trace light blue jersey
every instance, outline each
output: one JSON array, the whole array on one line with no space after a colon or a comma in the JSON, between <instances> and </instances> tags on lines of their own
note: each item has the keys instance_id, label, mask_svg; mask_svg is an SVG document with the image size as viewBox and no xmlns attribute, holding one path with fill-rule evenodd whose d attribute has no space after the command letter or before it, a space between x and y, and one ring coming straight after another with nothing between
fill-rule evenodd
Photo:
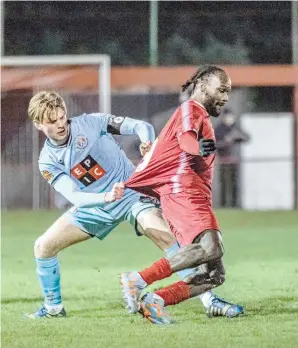
<instances>
[{"instance_id":1,"label":"light blue jersey","mask_svg":"<svg viewBox=\"0 0 298 348\"><path fill-rule=\"evenodd\" d=\"M67 144L60 146L54 146L48 138L41 152L39 160L39 167L42 175L54 187L60 177L67 175L76 183L76 191L87 193L101 193L110 191L116 182L126 181L134 169L134 166L108 131L114 125L121 125L121 134L137 134L141 137L134 129L138 123L147 124L142 121L137 121L132 119L97 113L78 116L70 120L70 135ZM140 194L126 188L124 196L121 200L109 203L97 204L91 207L72 208L67 214L73 223L85 231L102 239L105 235L119 223L125 219L132 220L130 214L133 210L137 211L135 204L141 207L144 203L140 203ZM145 138L154 138L154 134L143 134L141 141L150 141L155 140Z\"/></svg>"}]
</instances>

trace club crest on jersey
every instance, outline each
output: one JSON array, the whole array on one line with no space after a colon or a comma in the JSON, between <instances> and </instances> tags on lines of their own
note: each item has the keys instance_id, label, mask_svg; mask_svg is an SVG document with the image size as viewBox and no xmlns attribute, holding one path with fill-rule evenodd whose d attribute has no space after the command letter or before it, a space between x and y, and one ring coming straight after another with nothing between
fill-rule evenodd
<instances>
[{"instance_id":1,"label":"club crest on jersey","mask_svg":"<svg viewBox=\"0 0 298 348\"><path fill-rule=\"evenodd\" d=\"M41 172L44 178L48 181L49 181L53 178L53 174L50 172L46 170L44 170Z\"/></svg>"},{"instance_id":2,"label":"club crest on jersey","mask_svg":"<svg viewBox=\"0 0 298 348\"><path fill-rule=\"evenodd\" d=\"M105 170L95 161L91 155L89 155L74 167L71 170L71 174L85 186L89 186L90 185L96 181L106 174Z\"/></svg>"},{"instance_id":3,"label":"club crest on jersey","mask_svg":"<svg viewBox=\"0 0 298 348\"><path fill-rule=\"evenodd\" d=\"M75 140L75 144L78 149L84 149L88 144L88 140L84 135L80 134L81 135L76 136Z\"/></svg>"}]
</instances>

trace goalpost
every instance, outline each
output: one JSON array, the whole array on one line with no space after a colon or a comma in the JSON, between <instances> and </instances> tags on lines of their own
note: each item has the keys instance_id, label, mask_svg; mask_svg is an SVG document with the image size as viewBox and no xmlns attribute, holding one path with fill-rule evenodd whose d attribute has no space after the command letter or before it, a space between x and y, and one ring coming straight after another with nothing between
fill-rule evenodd
<instances>
[{"instance_id":1,"label":"goalpost","mask_svg":"<svg viewBox=\"0 0 298 348\"><path fill-rule=\"evenodd\" d=\"M102 112L106 113L110 113L111 106L110 85L110 73L111 69L110 60L110 56L106 55L54 55L50 56L15 56L1 57L1 65L5 67L17 67L28 66L32 67L47 66L62 66L83 65L95 65L99 67L98 71L99 79L98 85L99 89L99 104Z\"/></svg>"},{"instance_id":2,"label":"goalpost","mask_svg":"<svg viewBox=\"0 0 298 348\"><path fill-rule=\"evenodd\" d=\"M111 69L110 56L106 55L96 54L94 55L63 55L41 56L13 56L1 57L1 66L13 68L31 67L38 68L46 66L79 66L77 65L86 66L98 66L98 97L99 111L105 113L111 113ZM39 146L39 133L33 125L32 132L32 173L33 177L32 194L32 208L35 210L40 209L40 176L37 164L40 149Z\"/></svg>"}]
</instances>

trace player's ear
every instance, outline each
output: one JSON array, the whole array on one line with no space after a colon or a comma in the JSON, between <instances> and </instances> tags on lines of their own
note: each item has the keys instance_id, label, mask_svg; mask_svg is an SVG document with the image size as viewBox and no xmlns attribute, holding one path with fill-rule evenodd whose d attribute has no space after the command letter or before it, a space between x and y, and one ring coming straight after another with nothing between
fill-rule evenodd
<instances>
[{"instance_id":1,"label":"player's ear","mask_svg":"<svg viewBox=\"0 0 298 348\"><path fill-rule=\"evenodd\" d=\"M42 127L40 123L33 122L35 127L39 130L42 130Z\"/></svg>"},{"instance_id":2,"label":"player's ear","mask_svg":"<svg viewBox=\"0 0 298 348\"><path fill-rule=\"evenodd\" d=\"M200 83L198 87L199 87L202 93L205 93L206 91L206 85L204 82L203 84L201 80Z\"/></svg>"}]
</instances>

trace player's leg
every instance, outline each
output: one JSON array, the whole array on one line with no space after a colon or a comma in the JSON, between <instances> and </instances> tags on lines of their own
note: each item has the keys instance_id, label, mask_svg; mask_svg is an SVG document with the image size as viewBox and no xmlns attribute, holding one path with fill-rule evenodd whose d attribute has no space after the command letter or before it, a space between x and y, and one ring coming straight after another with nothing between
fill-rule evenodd
<instances>
[{"instance_id":1,"label":"player's leg","mask_svg":"<svg viewBox=\"0 0 298 348\"><path fill-rule=\"evenodd\" d=\"M223 249L221 235L217 230L207 230L196 239L192 245L187 245L180 249L177 254L168 259L162 259L140 272L135 272L136 279L129 279L130 284L139 285L138 292L155 281L163 279L169 276L173 273L184 269L188 267L195 267L221 258L223 254ZM204 272L201 276L200 292L197 283L195 288L196 292L192 291L188 283L183 281L178 282L156 292L145 299L141 303L141 313L150 320L163 323L163 320L167 321L163 307L169 305L173 305L183 301L193 296L196 296L206 291L210 290L219 285L223 282L224 277L217 277L211 278ZM132 313L139 308L135 298L132 298L128 292L126 292L126 297L129 308ZM135 293L136 286L131 289L130 293ZM223 275L219 270L216 274ZM163 313L163 315L158 315L158 313Z\"/></svg>"},{"instance_id":2,"label":"player's leg","mask_svg":"<svg viewBox=\"0 0 298 348\"><path fill-rule=\"evenodd\" d=\"M206 230L198 235L194 240L192 244L181 247L179 251L174 255L168 259L172 272L174 273L189 267L198 267L199 265L207 263L216 260L221 259L224 253L221 233L218 230Z\"/></svg>"},{"instance_id":3,"label":"player's leg","mask_svg":"<svg viewBox=\"0 0 298 348\"><path fill-rule=\"evenodd\" d=\"M182 246L176 254L167 258L161 259L139 273L145 282L149 285L154 282L168 277L173 273L189 268L197 267L201 264L222 258L223 252L223 248L221 235L218 229L217 222L212 210L209 202L203 197L194 193L177 193L179 194L168 195L161 197L163 213L167 221L172 232Z\"/></svg>"},{"instance_id":4,"label":"player's leg","mask_svg":"<svg viewBox=\"0 0 298 348\"><path fill-rule=\"evenodd\" d=\"M137 229L138 233L147 237L157 246L162 250L166 252L170 248L175 245L179 250L179 246L174 236L171 232L165 220L162 215L162 212L160 208L155 207L151 208L145 209L139 213L136 220L137 224Z\"/></svg>"},{"instance_id":5,"label":"player's leg","mask_svg":"<svg viewBox=\"0 0 298 348\"><path fill-rule=\"evenodd\" d=\"M190 297L193 297L205 291L207 283L207 288L209 288L209 283L214 287L221 285L225 279L225 271L222 258L215 261L204 264L197 267L195 272L185 279L184 280L190 287ZM228 302L223 299L214 296L206 309L206 313L209 317L224 316L231 318L241 315L244 311L242 306Z\"/></svg>"},{"instance_id":6,"label":"player's leg","mask_svg":"<svg viewBox=\"0 0 298 348\"><path fill-rule=\"evenodd\" d=\"M182 261L181 269L177 274L183 279L194 271L193 269L184 269L185 256L191 248L192 253L198 254L197 257L202 264L214 258L216 259L222 257L223 249L221 235L217 230L212 230L210 236L207 231L201 234L199 232L204 230L206 225L217 227L217 223L213 213L208 205L206 210L201 208L201 202L195 200L192 204L191 209L186 206L182 215L186 217L182 219L179 211L175 212L173 220L180 230L180 231L175 230L173 224L169 223L173 235L177 235L185 242L190 244L182 252L178 244L174 242L173 238L168 238L168 225L164 220L160 211L156 208L144 209L144 204L141 206L143 210L138 215L134 214L138 222L138 226L137 231L148 236L162 249L167 246L166 252L169 260L177 254L181 256L179 260ZM125 299L128 303L128 307L131 312L136 312L138 308L138 300L142 290L146 287L147 283L138 272L122 273L122 287ZM199 295L206 309L208 309L213 302L222 300L218 299L210 290ZM151 269L154 277L163 271L163 266L167 264L166 259L156 263ZM175 194L175 202L180 201L179 208L189 201L183 194L181 197ZM194 206L199 206L201 214L192 213ZM201 242L203 246L191 245L194 239ZM184 230L187 230L187 236L183 235ZM203 205L205 209L206 204L204 200ZM176 209L169 209L170 213ZM169 196L170 202L174 201ZM161 242L161 236L164 236ZM176 257L173 261L176 263ZM203 237L206 232L207 236ZM191 258L196 261L195 257ZM199 238L195 238L198 234Z\"/></svg>"},{"instance_id":7,"label":"player's leg","mask_svg":"<svg viewBox=\"0 0 298 348\"><path fill-rule=\"evenodd\" d=\"M225 279L225 273L221 257L223 253L223 249L221 236L219 232L215 230L207 230L196 238L192 245L188 245L181 248L181 255L180 252L168 259L168 264L173 272L179 270L184 267L197 266L196 271L190 275L183 281L177 282L166 287L144 296L140 304L140 312L144 317L153 322L162 324L171 322L166 314L164 307L171 305L175 305L189 298L197 296L222 284ZM219 315L233 317L243 313L243 308L238 305L234 305L221 299L216 298L210 304L207 310L208 315L212 316ZM152 269L149 268L139 273L146 282L148 276L147 272L151 273L152 278ZM207 263L201 263L203 259Z\"/></svg>"},{"instance_id":8,"label":"player's leg","mask_svg":"<svg viewBox=\"0 0 298 348\"><path fill-rule=\"evenodd\" d=\"M225 271L222 259L217 260L207 263L203 264L195 268L195 272L190 275L184 279L184 282L188 284L190 288L190 297L194 297L206 291L205 289L215 288L216 287L223 284L225 280Z\"/></svg>"},{"instance_id":9,"label":"player's leg","mask_svg":"<svg viewBox=\"0 0 298 348\"><path fill-rule=\"evenodd\" d=\"M206 311L210 307L211 303L217 300L220 300L213 292L212 290L205 291L207 292L202 293L198 296L202 303ZM196 267L198 268L190 268L177 272L177 274L183 281L189 276L193 274L202 271L203 273L203 269L200 267ZM165 250L166 254L167 259L168 258L174 255L179 251L180 247L178 243L176 241L176 243L172 245L172 246Z\"/></svg>"},{"instance_id":10,"label":"player's leg","mask_svg":"<svg viewBox=\"0 0 298 348\"><path fill-rule=\"evenodd\" d=\"M176 244L176 239L170 231L165 220L163 218L161 210L153 199L136 196L127 214L126 218L135 229L137 235L139 236L144 235L153 241L160 249L164 250L173 245ZM146 284L137 272L125 272L121 274L120 278L123 294L123 298L130 312L135 314L138 310L138 302L142 291L146 285ZM133 284L133 289L130 291L131 284Z\"/></svg>"},{"instance_id":11,"label":"player's leg","mask_svg":"<svg viewBox=\"0 0 298 348\"><path fill-rule=\"evenodd\" d=\"M124 293L128 292L125 297L129 298L130 293L141 292L135 288L143 288L151 284L156 281L164 279L170 276L174 273L190 268L196 267L202 264L222 258L223 253L223 249L221 236L220 232L213 230L208 230L201 234L201 238L192 244L181 247L177 253L167 258L163 258L153 264L147 268L139 272L134 272L135 274L130 275L130 279L124 279L124 284L129 285L129 292L125 285L123 288ZM135 311L136 309L136 298L131 300ZM212 287L206 290L206 291L211 289ZM135 277L137 279L131 279Z\"/></svg>"},{"instance_id":12,"label":"player's leg","mask_svg":"<svg viewBox=\"0 0 298 348\"><path fill-rule=\"evenodd\" d=\"M202 199L200 195L197 195L181 193L182 194L171 195L164 197L164 212L169 221L169 225L173 233L179 239L181 244L189 245L192 249L194 242L200 241L201 245L194 247L196 248L203 249L209 256L207 254L208 259L219 257L223 251L221 236L218 231L219 229L218 224L210 204L207 199ZM220 306L227 303L227 302L217 297L210 290L201 294L200 297L207 311L212 304L216 303ZM239 308L238 304L234 306L231 302L230 305ZM201 256L199 252L197 256L200 260ZM236 314L240 311L237 310L233 312ZM212 233L208 236L209 229ZM179 218L183 215L183 219ZM208 245L207 249L204 245ZM228 314L231 315L231 310ZM203 235L207 233L206 237Z\"/></svg>"},{"instance_id":13,"label":"player's leg","mask_svg":"<svg viewBox=\"0 0 298 348\"><path fill-rule=\"evenodd\" d=\"M155 294L162 298L164 302L164 306L174 305L185 300L199 295L220 285L224 283L225 277L225 272L223 264L221 259L218 259L202 264L196 267L194 272L182 281L178 282L166 287L159 290L155 291ZM175 262L177 265L177 260ZM206 246L202 246L203 248Z\"/></svg>"},{"instance_id":14,"label":"player's leg","mask_svg":"<svg viewBox=\"0 0 298 348\"><path fill-rule=\"evenodd\" d=\"M179 246L173 234L170 230L167 223L163 217L161 209L155 206L147 198L147 203L143 202L135 204L132 208L129 218L130 223L135 227L138 235L145 235L155 243L160 249L164 250L168 257L175 255L179 251ZM121 274L121 282L123 290L125 302L128 302L129 311L133 313L137 312L138 308L138 301L142 291L146 286L146 284L137 272L125 272ZM209 290L208 292L199 296L202 301L204 306L208 307L211 301L217 297ZM194 271L193 269L186 269L177 273L183 279ZM132 284L133 286L133 291L129 291Z\"/></svg>"},{"instance_id":15,"label":"player's leg","mask_svg":"<svg viewBox=\"0 0 298 348\"><path fill-rule=\"evenodd\" d=\"M182 281L173 284L152 293L148 293L141 299L139 311L141 315L153 323L158 324L169 324L175 322L166 314L165 307L169 305L174 305L188 298L194 297L219 285L224 281L224 268L220 259L207 264L203 264L196 268L194 272ZM220 315L227 315L229 307L227 302L219 308L212 307L208 313L217 313ZM230 309L229 314L233 313Z\"/></svg>"},{"instance_id":16,"label":"player's leg","mask_svg":"<svg viewBox=\"0 0 298 348\"><path fill-rule=\"evenodd\" d=\"M136 221L137 225L136 227L136 231L138 235L143 235L150 239L157 246L166 253L167 257L173 256L179 251L180 247L175 237L171 231L166 221L163 216L161 209L157 207L150 207L147 209L143 209L137 216ZM178 272L178 275L183 279L193 272L195 269L188 269Z\"/></svg>"},{"instance_id":17,"label":"player's leg","mask_svg":"<svg viewBox=\"0 0 298 348\"><path fill-rule=\"evenodd\" d=\"M44 306L39 310L34 313L26 315L31 319L47 317L45 318L65 316L66 314L62 304L60 282L60 266L57 256L58 252L72 245L91 238L91 236L80 229L69 221L65 215L63 215L41 236L36 241L34 247L34 251L37 267L37 273L44 298Z\"/></svg>"},{"instance_id":18,"label":"player's leg","mask_svg":"<svg viewBox=\"0 0 298 348\"><path fill-rule=\"evenodd\" d=\"M190 267L197 267L204 264L221 259L223 255L223 248L221 235L219 231L215 230L207 230L197 236L191 245L186 245L179 250L176 254L166 259L162 259L156 262L149 267L138 273L147 286L158 280L160 280L168 277L172 274ZM187 281L181 281L159 290L154 293L164 300L164 306L177 304L191 297L199 295L206 291L210 290L219 285L224 281L224 277L217 277L211 280L208 273L198 270L195 279L200 279L200 292L197 283L195 288L196 292L192 289ZM194 276L190 275L187 279L193 279ZM217 274L221 274L219 269Z\"/></svg>"},{"instance_id":19,"label":"player's leg","mask_svg":"<svg viewBox=\"0 0 298 348\"><path fill-rule=\"evenodd\" d=\"M219 276L215 277L213 273L211 278L207 267L199 267L196 274L191 275L184 281L180 281L163 288L152 293L147 294L141 299L139 311L143 317L156 324L169 324L174 321L166 314L165 307L169 305L175 305L185 300L198 295L213 288L219 284L219 282L224 280L220 271L216 272ZM217 231L205 231L205 233L198 238L194 240L194 244L185 246L175 255L166 260L160 260L148 268L140 272L141 277L149 285L157 278L161 278L161 275L167 274L169 275L173 272L189 267L200 266L199 261L202 265L209 261L209 253L216 252L221 256L222 251L220 247L221 245L221 239L218 238ZM155 273L158 271L161 272L159 276Z\"/></svg>"},{"instance_id":20,"label":"player's leg","mask_svg":"<svg viewBox=\"0 0 298 348\"><path fill-rule=\"evenodd\" d=\"M165 252L168 258L175 255L179 251L180 247L173 234L170 230L166 221L163 217L162 212L160 208L150 208L142 211L137 217L137 233L147 237L157 246ZM186 278L186 277L191 274L195 271L194 267L177 272L178 276L182 279Z\"/></svg>"},{"instance_id":21,"label":"player's leg","mask_svg":"<svg viewBox=\"0 0 298 348\"><path fill-rule=\"evenodd\" d=\"M173 256L178 252L180 248L169 228L159 208L151 208L141 212L138 217L138 223L137 230L143 235L145 235L155 243L160 248L165 251L167 258ZM243 310L242 306L228 302L216 296L208 286L206 292L202 289L198 291L198 296L202 302L208 316L220 316L235 317L243 313ZM184 281L193 275L206 274L206 266L209 264L204 264L196 268L190 268L177 272L177 275ZM219 286L224 274L223 264L214 275L214 280L219 280ZM129 274L125 273L127 281L131 284L131 278L138 280L136 272L129 272ZM140 287L139 286L140 293L146 285L140 279L139 283ZM139 293L138 298L141 297Z\"/></svg>"}]
</instances>

